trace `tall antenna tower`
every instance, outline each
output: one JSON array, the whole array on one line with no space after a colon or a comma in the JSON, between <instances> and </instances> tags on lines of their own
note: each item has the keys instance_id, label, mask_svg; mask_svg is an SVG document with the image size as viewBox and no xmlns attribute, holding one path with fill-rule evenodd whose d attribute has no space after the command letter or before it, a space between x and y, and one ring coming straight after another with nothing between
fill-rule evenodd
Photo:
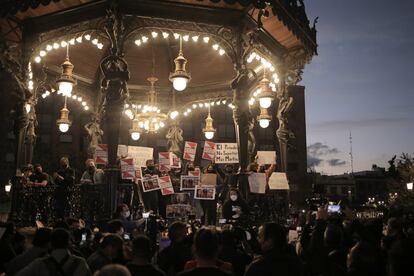
<instances>
[{"instance_id":1,"label":"tall antenna tower","mask_svg":"<svg viewBox=\"0 0 414 276\"><path fill-rule=\"evenodd\" d=\"M352 138L352 133L353 132L349 131L349 135L350 151L349 153L350 157L351 171L352 175L354 173L353 160L353 153Z\"/></svg>"}]
</instances>

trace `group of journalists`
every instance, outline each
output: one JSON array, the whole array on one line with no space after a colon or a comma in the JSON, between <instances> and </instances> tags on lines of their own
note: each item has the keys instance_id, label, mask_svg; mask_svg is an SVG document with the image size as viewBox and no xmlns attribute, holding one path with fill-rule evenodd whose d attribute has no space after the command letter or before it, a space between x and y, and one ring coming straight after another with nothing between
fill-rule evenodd
<instances>
[{"instance_id":1,"label":"group of journalists","mask_svg":"<svg viewBox=\"0 0 414 276\"><path fill-rule=\"evenodd\" d=\"M0 274L11 275L234 275L378 275L414 275L414 220L411 214L387 215L381 218L360 220L356 217L354 211L345 206L333 209L326 205L318 206L317 210L294 213L287 221L269 221L257 225L251 218L252 209L244 199L237 184L236 167L229 165L222 169L212 163L201 171L208 173L218 173L217 199L200 206L203 212L201 219L192 215L177 221L166 220L162 210L168 202L158 193L142 193L143 207L137 210L125 203L119 204L112 219L98 226L79 218L67 217L67 205L57 206L58 218L44 226L40 220L35 227L17 227L11 222L0 225ZM66 185L74 183L75 175L66 158L61 158L61 169L51 176L46 175L38 164L26 175L25 184L29 187L45 187L52 181L56 187L54 195L64 200L67 195ZM86 160L87 168L80 179L83 184L103 184L105 172L96 168L93 160ZM175 190L177 185L176 180L179 175L198 168L190 162L182 171L160 172L152 161L148 161L142 175L169 173ZM269 177L275 166L262 167L253 163L250 167L251 172L263 172ZM221 205L220 219L216 218L217 204Z\"/></svg>"}]
</instances>

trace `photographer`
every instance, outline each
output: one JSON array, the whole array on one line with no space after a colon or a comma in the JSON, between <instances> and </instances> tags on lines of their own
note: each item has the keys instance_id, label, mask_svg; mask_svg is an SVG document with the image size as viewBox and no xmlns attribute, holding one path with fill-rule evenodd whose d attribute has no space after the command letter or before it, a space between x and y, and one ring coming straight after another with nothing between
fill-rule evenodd
<instances>
[{"instance_id":1,"label":"photographer","mask_svg":"<svg viewBox=\"0 0 414 276\"><path fill-rule=\"evenodd\" d=\"M141 219L137 221L130 220L131 215L129 207L125 204L123 203L119 205L118 206L116 210L115 218L120 220L123 226L124 231L128 233L133 233L135 229L136 230L143 224L144 220L145 219Z\"/></svg>"}]
</instances>

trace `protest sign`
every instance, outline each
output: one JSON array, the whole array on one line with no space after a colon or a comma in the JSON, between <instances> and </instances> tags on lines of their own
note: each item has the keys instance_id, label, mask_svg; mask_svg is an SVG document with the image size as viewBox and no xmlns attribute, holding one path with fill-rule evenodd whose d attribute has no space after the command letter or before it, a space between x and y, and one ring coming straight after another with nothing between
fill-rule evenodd
<instances>
[{"instance_id":1,"label":"protest sign","mask_svg":"<svg viewBox=\"0 0 414 276\"><path fill-rule=\"evenodd\" d=\"M215 198L216 187L207 186L196 186L195 188L194 197L195 199L204 200L214 200Z\"/></svg>"},{"instance_id":2,"label":"protest sign","mask_svg":"<svg viewBox=\"0 0 414 276\"><path fill-rule=\"evenodd\" d=\"M117 157L122 159L128 157L128 146L126 145L118 145L117 152Z\"/></svg>"},{"instance_id":3,"label":"protest sign","mask_svg":"<svg viewBox=\"0 0 414 276\"><path fill-rule=\"evenodd\" d=\"M191 214L193 211L193 209L191 205L187 204L171 204L166 206L166 217L169 218L184 218Z\"/></svg>"},{"instance_id":4,"label":"protest sign","mask_svg":"<svg viewBox=\"0 0 414 276\"><path fill-rule=\"evenodd\" d=\"M135 179L135 170L132 158L126 158L120 160L121 170L122 179L127 179L131 180Z\"/></svg>"},{"instance_id":5,"label":"protest sign","mask_svg":"<svg viewBox=\"0 0 414 276\"><path fill-rule=\"evenodd\" d=\"M161 194L164 195L169 195L174 194L174 190L172 184L170 176L162 176L157 180L159 180L159 184L161 189Z\"/></svg>"},{"instance_id":6,"label":"protest sign","mask_svg":"<svg viewBox=\"0 0 414 276\"><path fill-rule=\"evenodd\" d=\"M215 163L219 164L220 163L237 163L239 162L238 155L238 148L237 143L216 143L215 159Z\"/></svg>"},{"instance_id":7,"label":"protest sign","mask_svg":"<svg viewBox=\"0 0 414 276\"><path fill-rule=\"evenodd\" d=\"M274 190L289 190L289 184L287 178L286 173L277 172L273 172L269 179L268 185L269 183L269 189Z\"/></svg>"},{"instance_id":8,"label":"protest sign","mask_svg":"<svg viewBox=\"0 0 414 276\"><path fill-rule=\"evenodd\" d=\"M197 148L197 143L186 141L185 144L184 148L183 159L190 161L194 161L195 159L196 152Z\"/></svg>"},{"instance_id":9,"label":"protest sign","mask_svg":"<svg viewBox=\"0 0 414 276\"><path fill-rule=\"evenodd\" d=\"M181 175L180 188L182 191L185 190L194 190L195 188L199 183L199 177L193 176L189 176Z\"/></svg>"},{"instance_id":10,"label":"protest sign","mask_svg":"<svg viewBox=\"0 0 414 276\"><path fill-rule=\"evenodd\" d=\"M135 178L138 179L142 179L142 170L140 166L134 164L135 172Z\"/></svg>"},{"instance_id":11,"label":"protest sign","mask_svg":"<svg viewBox=\"0 0 414 276\"><path fill-rule=\"evenodd\" d=\"M143 167L147 166L146 165L146 161L149 160L153 160L153 148L146 147L132 146L128 146L128 156L134 159L134 164Z\"/></svg>"},{"instance_id":12,"label":"protest sign","mask_svg":"<svg viewBox=\"0 0 414 276\"><path fill-rule=\"evenodd\" d=\"M257 151L257 163L260 165L272 164L276 164L276 152L274 151Z\"/></svg>"},{"instance_id":13,"label":"protest sign","mask_svg":"<svg viewBox=\"0 0 414 276\"><path fill-rule=\"evenodd\" d=\"M158 176L150 176L146 177L143 177L141 181L142 183L143 191L146 192L157 190L161 189L160 188L159 182L158 180Z\"/></svg>"},{"instance_id":14,"label":"protest sign","mask_svg":"<svg viewBox=\"0 0 414 276\"><path fill-rule=\"evenodd\" d=\"M199 178L201 173L199 170L196 170L192 171L188 171L188 176L192 176L197 177Z\"/></svg>"},{"instance_id":15,"label":"protest sign","mask_svg":"<svg viewBox=\"0 0 414 276\"><path fill-rule=\"evenodd\" d=\"M202 159L213 161L215 157L216 144L213 142L205 141L202 157Z\"/></svg>"},{"instance_id":16,"label":"protest sign","mask_svg":"<svg viewBox=\"0 0 414 276\"><path fill-rule=\"evenodd\" d=\"M200 185L203 186L211 186L215 187L217 183L217 175L212 173L210 174L201 174Z\"/></svg>"},{"instance_id":17,"label":"protest sign","mask_svg":"<svg viewBox=\"0 0 414 276\"><path fill-rule=\"evenodd\" d=\"M108 161L108 148L107 144L98 144L95 149L95 163L98 164L106 165Z\"/></svg>"},{"instance_id":18,"label":"protest sign","mask_svg":"<svg viewBox=\"0 0 414 276\"><path fill-rule=\"evenodd\" d=\"M264 194L266 190L266 174L264 173L251 173L248 178L250 190L251 194L252 193Z\"/></svg>"},{"instance_id":19,"label":"protest sign","mask_svg":"<svg viewBox=\"0 0 414 276\"><path fill-rule=\"evenodd\" d=\"M173 161L172 154L171 152L159 152L158 157L159 155L159 165L164 165L169 166L171 165Z\"/></svg>"},{"instance_id":20,"label":"protest sign","mask_svg":"<svg viewBox=\"0 0 414 276\"><path fill-rule=\"evenodd\" d=\"M181 159L173 153L171 153L172 155L172 164L169 166L172 168L181 168Z\"/></svg>"}]
</instances>

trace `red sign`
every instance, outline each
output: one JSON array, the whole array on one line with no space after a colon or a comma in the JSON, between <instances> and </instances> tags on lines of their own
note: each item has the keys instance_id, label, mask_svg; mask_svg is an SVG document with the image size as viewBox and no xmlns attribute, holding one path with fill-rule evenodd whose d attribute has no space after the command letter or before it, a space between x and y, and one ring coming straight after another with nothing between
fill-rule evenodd
<instances>
[{"instance_id":1,"label":"red sign","mask_svg":"<svg viewBox=\"0 0 414 276\"><path fill-rule=\"evenodd\" d=\"M108 161L108 148L107 144L98 144L96 148L95 149L95 163L97 164L101 164L106 165Z\"/></svg>"},{"instance_id":2,"label":"red sign","mask_svg":"<svg viewBox=\"0 0 414 276\"><path fill-rule=\"evenodd\" d=\"M202 159L213 161L215 158L215 152L216 144L213 142L205 141L204 148L202 156Z\"/></svg>"},{"instance_id":3,"label":"red sign","mask_svg":"<svg viewBox=\"0 0 414 276\"><path fill-rule=\"evenodd\" d=\"M194 161L195 159L196 152L197 148L197 143L186 141L185 144L184 148L183 159L190 161Z\"/></svg>"}]
</instances>

